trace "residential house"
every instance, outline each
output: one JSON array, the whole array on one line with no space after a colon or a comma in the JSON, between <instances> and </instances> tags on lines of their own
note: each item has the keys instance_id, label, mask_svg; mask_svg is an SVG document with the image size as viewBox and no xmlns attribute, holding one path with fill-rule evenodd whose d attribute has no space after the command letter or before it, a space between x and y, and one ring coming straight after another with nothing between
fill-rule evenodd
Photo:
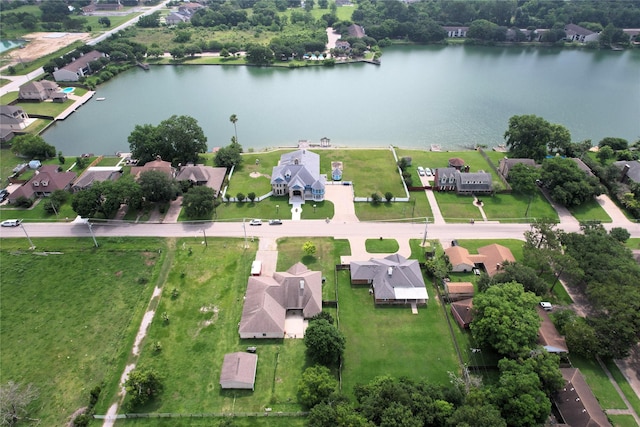
<instances>
[{"instance_id":1,"label":"residential house","mask_svg":"<svg viewBox=\"0 0 640 427\"><path fill-rule=\"evenodd\" d=\"M81 56L65 66L53 72L54 79L57 81L78 81L83 77L90 75L93 71L91 68L91 63L100 58L105 56L105 54L96 50L94 50L85 54L81 54Z\"/></svg>"},{"instance_id":2,"label":"residential house","mask_svg":"<svg viewBox=\"0 0 640 427\"><path fill-rule=\"evenodd\" d=\"M533 159L521 158L509 158L505 157L499 161L498 172L506 179L508 179L509 171L517 164L525 164L525 165L534 167L537 165Z\"/></svg>"},{"instance_id":3,"label":"residential house","mask_svg":"<svg viewBox=\"0 0 640 427\"><path fill-rule=\"evenodd\" d=\"M75 192L90 188L96 183L106 181L117 181L122 175L123 171L122 167L116 166L94 166L86 169L83 173L72 185L72 191Z\"/></svg>"},{"instance_id":4,"label":"residential house","mask_svg":"<svg viewBox=\"0 0 640 427\"><path fill-rule=\"evenodd\" d=\"M60 87L57 83L45 80L40 81L31 81L20 86L19 91L19 99L24 100L32 100L43 101L51 99L52 100L61 102L67 99L67 94L60 91Z\"/></svg>"},{"instance_id":5,"label":"residential house","mask_svg":"<svg viewBox=\"0 0 640 427\"><path fill-rule=\"evenodd\" d=\"M77 175L73 172L59 172L57 165L43 165L38 169L30 180L10 194L8 198L9 203L14 203L18 198L23 197L29 199L33 199L37 197L46 197L51 195L55 190L70 190L72 183Z\"/></svg>"},{"instance_id":6,"label":"residential house","mask_svg":"<svg viewBox=\"0 0 640 427\"><path fill-rule=\"evenodd\" d=\"M285 322L289 317L302 315L302 319L309 319L322 311L322 279L320 271L311 271L301 263L297 263L285 272L275 272L272 277L262 275L249 277L245 297L242 316L239 326L239 334L241 339L258 338L284 338L286 334ZM304 320L304 329L308 321ZM294 336L294 338L302 338L302 336Z\"/></svg>"},{"instance_id":7,"label":"residential house","mask_svg":"<svg viewBox=\"0 0 640 427\"><path fill-rule=\"evenodd\" d=\"M176 12L171 12L170 14L165 17L165 22L167 26L176 25L181 23L185 23L190 21L190 16L188 15L184 15L180 13Z\"/></svg>"},{"instance_id":8,"label":"residential house","mask_svg":"<svg viewBox=\"0 0 640 427\"><path fill-rule=\"evenodd\" d=\"M633 161L617 161L612 164L621 171L620 180L622 182L628 184L632 182L640 183L640 161L637 160Z\"/></svg>"},{"instance_id":9,"label":"residential house","mask_svg":"<svg viewBox=\"0 0 640 427\"><path fill-rule=\"evenodd\" d=\"M597 42L599 37L599 33L592 31L578 25L572 24L567 24L564 29L566 35L564 40L570 41L574 41L582 43Z\"/></svg>"},{"instance_id":10,"label":"residential house","mask_svg":"<svg viewBox=\"0 0 640 427\"><path fill-rule=\"evenodd\" d=\"M473 300L474 299L470 298L450 303L450 309L455 320L462 329L468 329L470 324L473 319Z\"/></svg>"},{"instance_id":11,"label":"residential house","mask_svg":"<svg viewBox=\"0 0 640 427\"><path fill-rule=\"evenodd\" d=\"M450 38L465 38L467 34L469 27L465 26L442 26L443 30L447 33L447 37Z\"/></svg>"},{"instance_id":12,"label":"residential house","mask_svg":"<svg viewBox=\"0 0 640 427\"><path fill-rule=\"evenodd\" d=\"M560 368L563 377L566 382L565 386L557 392L554 398L554 402L562 419L558 419L557 426L612 427L606 415L601 408L596 398L578 368Z\"/></svg>"},{"instance_id":13,"label":"residential house","mask_svg":"<svg viewBox=\"0 0 640 427\"><path fill-rule=\"evenodd\" d=\"M317 202L324 200L325 191L326 175L320 175L320 159L319 155L306 149L302 149L282 155L278 164L273 169L271 177L271 183L273 195L278 196L288 195L290 203L297 202L303 203L307 200Z\"/></svg>"},{"instance_id":14,"label":"residential house","mask_svg":"<svg viewBox=\"0 0 640 427\"><path fill-rule=\"evenodd\" d=\"M220 379L220 384L222 389L245 389L254 390L255 378L256 374L258 357L256 354L244 352L234 352L225 354L221 370Z\"/></svg>"},{"instance_id":15,"label":"residential house","mask_svg":"<svg viewBox=\"0 0 640 427\"><path fill-rule=\"evenodd\" d=\"M509 249L499 244L492 244L478 248L478 255L469 254L468 250L460 246L453 246L445 249L445 253L448 257L451 264L453 272L470 272L474 268L483 268L489 276L495 275L505 261L512 262L516 261Z\"/></svg>"},{"instance_id":16,"label":"residential house","mask_svg":"<svg viewBox=\"0 0 640 427\"><path fill-rule=\"evenodd\" d=\"M474 297L474 287L473 283L469 282L456 282L444 281L444 285L445 295L448 301L455 301L467 299Z\"/></svg>"},{"instance_id":17,"label":"residential house","mask_svg":"<svg viewBox=\"0 0 640 427\"><path fill-rule=\"evenodd\" d=\"M220 192L226 173L226 168L222 167L212 167L199 164L201 165L186 164L188 165L180 167L175 177L177 181L189 181L192 185L199 186L203 185L213 189L216 195Z\"/></svg>"},{"instance_id":18,"label":"residential house","mask_svg":"<svg viewBox=\"0 0 640 427\"><path fill-rule=\"evenodd\" d=\"M7 130L12 131L20 131L24 129L28 126L29 117L25 111L20 107L9 105L0 105L0 127Z\"/></svg>"},{"instance_id":19,"label":"residential house","mask_svg":"<svg viewBox=\"0 0 640 427\"><path fill-rule=\"evenodd\" d=\"M459 194L489 194L493 192L493 186L491 174L485 172L463 173L459 170L452 167L446 168L437 168L434 179L434 189L438 191L455 191Z\"/></svg>"},{"instance_id":20,"label":"residential house","mask_svg":"<svg viewBox=\"0 0 640 427\"><path fill-rule=\"evenodd\" d=\"M417 260L409 260L398 254L393 254L381 259L372 258L368 261L355 261L350 263L351 284L356 285L369 285L376 304L401 304L426 305L429 299L421 270Z\"/></svg>"},{"instance_id":21,"label":"residential house","mask_svg":"<svg viewBox=\"0 0 640 427\"><path fill-rule=\"evenodd\" d=\"M568 353L568 348L565 339L558 331L546 311L538 305L537 310L538 314L542 321L538 333L538 343L542 346L550 353Z\"/></svg>"},{"instance_id":22,"label":"residential house","mask_svg":"<svg viewBox=\"0 0 640 427\"><path fill-rule=\"evenodd\" d=\"M335 46L335 50L338 51L346 52L350 51L351 47L350 43L348 41L338 40L337 39Z\"/></svg>"},{"instance_id":23,"label":"residential house","mask_svg":"<svg viewBox=\"0 0 640 427\"><path fill-rule=\"evenodd\" d=\"M348 27L348 33L350 37L354 37L361 38L365 37L366 35L364 28L364 27L361 26L356 24L353 24Z\"/></svg>"},{"instance_id":24,"label":"residential house","mask_svg":"<svg viewBox=\"0 0 640 427\"><path fill-rule=\"evenodd\" d=\"M579 158L571 158L576 164L580 170L581 169L586 175L590 176L595 177L595 176L589 167Z\"/></svg>"},{"instance_id":25,"label":"residential house","mask_svg":"<svg viewBox=\"0 0 640 427\"><path fill-rule=\"evenodd\" d=\"M131 167L131 174L135 180L139 179L141 173L152 170L161 172L168 176L169 178L173 178L175 175L175 170L172 166L170 162L164 161L159 157L157 157L156 160L148 162L142 166L135 166Z\"/></svg>"}]
</instances>

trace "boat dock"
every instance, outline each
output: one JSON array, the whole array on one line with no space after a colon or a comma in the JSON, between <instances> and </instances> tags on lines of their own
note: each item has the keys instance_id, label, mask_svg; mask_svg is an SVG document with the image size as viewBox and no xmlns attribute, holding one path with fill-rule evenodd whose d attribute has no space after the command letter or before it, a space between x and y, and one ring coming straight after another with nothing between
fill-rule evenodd
<instances>
[{"instance_id":1,"label":"boat dock","mask_svg":"<svg viewBox=\"0 0 640 427\"><path fill-rule=\"evenodd\" d=\"M67 97L75 102L71 105L55 118L57 120L64 120L81 106L87 102L95 95L96 91L89 91L81 97L70 94Z\"/></svg>"}]
</instances>

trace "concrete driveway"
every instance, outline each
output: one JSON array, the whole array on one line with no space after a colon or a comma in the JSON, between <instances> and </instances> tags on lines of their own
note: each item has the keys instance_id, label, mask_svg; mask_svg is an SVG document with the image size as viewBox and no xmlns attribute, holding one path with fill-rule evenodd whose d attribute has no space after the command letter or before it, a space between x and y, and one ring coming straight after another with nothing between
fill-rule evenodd
<instances>
[{"instance_id":1,"label":"concrete driveway","mask_svg":"<svg viewBox=\"0 0 640 427\"><path fill-rule=\"evenodd\" d=\"M326 185L325 190L325 199L334 203L334 215L331 221L338 222L357 222L359 221L355 213L354 203L353 199L354 195L352 186L342 185Z\"/></svg>"}]
</instances>

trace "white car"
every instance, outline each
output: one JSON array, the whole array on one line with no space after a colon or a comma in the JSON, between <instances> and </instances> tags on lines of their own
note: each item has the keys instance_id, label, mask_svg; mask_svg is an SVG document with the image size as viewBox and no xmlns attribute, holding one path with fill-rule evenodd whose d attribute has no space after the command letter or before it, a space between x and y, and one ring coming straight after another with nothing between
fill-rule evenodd
<instances>
[{"instance_id":1,"label":"white car","mask_svg":"<svg viewBox=\"0 0 640 427\"><path fill-rule=\"evenodd\" d=\"M540 306L546 311L551 311L552 309L552 304L549 302L539 302Z\"/></svg>"},{"instance_id":2,"label":"white car","mask_svg":"<svg viewBox=\"0 0 640 427\"><path fill-rule=\"evenodd\" d=\"M426 176L430 177L431 175L432 177L432 173L430 168L424 168Z\"/></svg>"},{"instance_id":3,"label":"white car","mask_svg":"<svg viewBox=\"0 0 640 427\"><path fill-rule=\"evenodd\" d=\"M5 220L0 223L0 226L5 227L15 227L20 225L22 221L21 219L7 219L9 220Z\"/></svg>"},{"instance_id":4,"label":"white car","mask_svg":"<svg viewBox=\"0 0 640 427\"><path fill-rule=\"evenodd\" d=\"M250 226L261 226L262 224L262 220L260 219L252 219L249 223Z\"/></svg>"},{"instance_id":5,"label":"white car","mask_svg":"<svg viewBox=\"0 0 640 427\"><path fill-rule=\"evenodd\" d=\"M425 176L425 171L423 167L419 166L417 169L419 176Z\"/></svg>"}]
</instances>

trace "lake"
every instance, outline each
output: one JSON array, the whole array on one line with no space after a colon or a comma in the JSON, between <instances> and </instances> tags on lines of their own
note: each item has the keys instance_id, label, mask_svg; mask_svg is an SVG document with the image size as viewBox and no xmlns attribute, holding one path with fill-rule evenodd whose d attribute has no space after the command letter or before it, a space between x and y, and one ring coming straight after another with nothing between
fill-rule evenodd
<instances>
[{"instance_id":1,"label":"lake","mask_svg":"<svg viewBox=\"0 0 640 427\"><path fill-rule=\"evenodd\" d=\"M479 144L490 146L502 144L509 117L524 114L534 114L569 128L573 141L592 140L594 144L606 136L621 137L633 141L640 137L640 50L600 51L581 49L457 46L392 47L384 50L381 66L366 64L339 65L332 68L310 67L295 70L236 66L152 66L150 70L133 69L100 86L94 98L67 119L52 126L42 136L67 156L88 152L106 154L128 150L127 137L137 124L156 124L172 115L188 115L196 118L207 136L209 148L228 145L235 132L228 118L236 113L238 139L245 149L295 145L302 139L318 142L323 137L329 137L333 145L355 147L397 146L428 149L433 144L440 144L443 150L455 150ZM107 98L98 103L97 97Z\"/></svg>"}]
</instances>

